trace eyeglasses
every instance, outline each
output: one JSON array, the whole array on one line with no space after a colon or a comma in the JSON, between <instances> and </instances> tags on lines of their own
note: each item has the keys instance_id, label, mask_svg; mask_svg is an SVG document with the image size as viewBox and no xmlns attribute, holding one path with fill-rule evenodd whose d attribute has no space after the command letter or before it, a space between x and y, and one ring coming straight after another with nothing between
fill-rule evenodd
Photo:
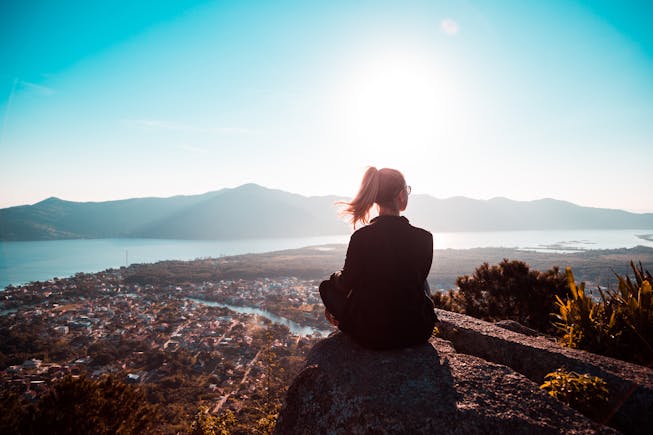
<instances>
[{"instance_id":1,"label":"eyeglasses","mask_svg":"<svg viewBox=\"0 0 653 435\"><path fill-rule=\"evenodd\" d=\"M411 192L412 189L411 186L407 185L403 185L405 186L403 187L399 190L397 192L395 195L395 196L400 194L403 191L405 191L407 196L409 196Z\"/></svg>"}]
</instances>

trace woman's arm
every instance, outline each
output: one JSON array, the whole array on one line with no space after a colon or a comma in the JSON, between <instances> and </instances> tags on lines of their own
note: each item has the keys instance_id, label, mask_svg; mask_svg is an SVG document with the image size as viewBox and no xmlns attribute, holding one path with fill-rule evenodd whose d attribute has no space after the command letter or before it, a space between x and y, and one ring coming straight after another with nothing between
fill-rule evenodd
<instances>
[{"instance_id":1,"label":"woman's arm","mask_svg":"<svg viewBox=\"0 0 653 435\"><path fill-rule=\"evenodd\" d=\"M350 239L343 268L340 272L332 274L331 279L337 288L348 296L351 291L358 286L362 272L361 249L360 242L356 233L353 233Z\"/></svg>"},{"instance_id":2,"label":"woman's arm","mask_svg":"<svg viewBox=\"0 0 653 435\"><path fill-rule=\"evenodd\" d=\"M428 237L428 239L425 244L427 245L426 257L425 270L425 278L427 277L431 269L433 260L434 253L433 246L433 237L431 233L427 231Z\"/></svg>"}]
</instances>

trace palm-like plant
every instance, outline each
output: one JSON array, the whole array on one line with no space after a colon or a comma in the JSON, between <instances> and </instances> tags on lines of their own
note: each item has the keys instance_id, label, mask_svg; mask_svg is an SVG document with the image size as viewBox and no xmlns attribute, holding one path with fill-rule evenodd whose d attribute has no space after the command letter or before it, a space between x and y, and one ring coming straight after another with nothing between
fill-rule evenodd
<instances>
[{"instance_id":1,"label":"palm-like plant","mask_svg":"<svg viewBox=\"0 0 653 435\"><path fill-rule=\"evenodd\" d=\"M638 267L631 261L631 266L635 277L634 281L627 276L616 275L619 282L617 290L604 292L599 288L600 300L595 302L586 292L584 283L576 284L571 269L567 268L566 273L571 295L564 300L556 296L556 305L558 312L552 315L558 320L553 323L561 336L561 344L568 347L581 349L597 353L646 364L651 363L653 356L653 291L651 285L653 278L649 272L644 269L640 262Z\"/></svg>"}]
</instances>

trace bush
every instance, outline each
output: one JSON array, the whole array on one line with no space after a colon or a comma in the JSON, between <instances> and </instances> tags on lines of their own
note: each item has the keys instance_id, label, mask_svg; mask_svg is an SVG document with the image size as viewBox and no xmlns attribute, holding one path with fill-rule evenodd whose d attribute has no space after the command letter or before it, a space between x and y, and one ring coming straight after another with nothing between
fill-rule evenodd
<instances>
[{"instance_id":1,"label":"bush","mask_svg":"<svg viewBox=\"0 0 653 435\"><path fill-rule=\"evenodd\" d=\"M567 267L566 272L571 296L563 300L558 296L556 303L559 312L553 315L559 320L553 324L558 330L560 338L560 343L567 347L586 350L602 354L612 354L616 346L618 333L616 326L616 317L611 317L606 323L605 318L607 313L605 308L610 302L605 293L599 290L601 302L596 301L586 292L584 283L576 284L571 269Z\"/></svg>"},{"instance_id":2,"label":"bush","mask_svg":"<svg viewBox=\"0 0 653 435\"><path fill-rule=\"evenodd\" d=\"M635 276L634 282L627 276L622 276L615 274L619 280L618 291L614 296L615 302L611 303L611 307L617 307L622 321L627 327L621 335L625 347L639 349L641 354L640 362L650 364L653 360L653 277L640 263L638 268L631 260L630 264Z\"/></svg>"},{"instance_id":3,"label":"bush","mask_svg":"<svg viewBox=\"0 0 653 435\"><path fill-rule=\"evenodd\" d=\"M203 406L199 408L194 420L191 425L189 435L229 435L237 422L232 411L227 410L218 416L212 415L207 407Z\"/></svg>"},{"instance_id":4,"label":"bush","mask_svg":"<svg viewBox=\"0 0 653 435\"><path fill-rule=\"evenodd\" d=\"M41 434L47 433L85 434L146 433L155 433L160 423L156 408L147 404L141 392L132 386L120 382L109 376L96 381L85 377L76 378L68 376L53 384L49 391L33 405L17 395L9 393L3 395L2 404L5 416L0 420L0 432L5 433Z\"/></svg>"},{"instance_id":5,"label":"bush","mask_svg":"<svg viewBox=\"0 0 653 435\"><path fill-rule=\"evenodd\" d=\"M435 306L486 320L493 321L509 319L543 332L551 332L555 331L550 322L550 312L555 309L556 296L564 296L567 290L567 283L564 275L557 267L545 272L530 269L526 262L504 259L500 264L491 266L486 262L477 268L472 276L460 276L456 282L460 290L451 290L446 294L436 294L433 298Z\"/></svg>"},{"instance_id":6,"label":"bush","mask_svg":"<svg viewBox=\"0 0 653 435\"><path fill-rule=\"evenodd\" d=\"M653 278L649 272L631 262L630 264L635 276L634 282L627 276L616 275L619 282L617 291L598 291L600 299L595 301L585 290L584 282L576 285L572 270L567 267L567 278L571 295L564 300L558 297L556 302L557 312L553 313L558 322L553 323L557 329L563 345L642 364L649 364L653 359L653 292L651 286Z\"/></svg>"},{"instance_id":7,"label":"bush","mask_svg":"<svg viewBox=\"0 0 653 435\"><path fill-rule=\"evenodd\" d=\"M14 392L7 389L0 390L0 433L7 435L16 435L29 433L29 423L30 417L35 411L34 405L30 403L25 399Z\"/></svg>"},{"instance_id":8,"label":"bush","mask_svg":"<svg viewBox=\"0 0 653 435\"><path fill-rule=\"evenodd\" d=\"M559 368L554 372L548 373L545 377L545 381L540 387L548 392L549 395L559 400L594 420L598 420L602 414L608 401L608 392L607 383L601 378L587 374L581 374L571 371L567 371L563 368Z\"/></svg>"}]
</instances>

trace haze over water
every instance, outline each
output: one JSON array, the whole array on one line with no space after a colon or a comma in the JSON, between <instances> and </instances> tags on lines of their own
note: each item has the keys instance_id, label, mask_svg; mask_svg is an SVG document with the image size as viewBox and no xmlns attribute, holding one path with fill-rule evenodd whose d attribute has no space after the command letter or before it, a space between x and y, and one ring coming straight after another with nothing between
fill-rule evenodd
<instances>
[{"instance_id":1,"label":"haze over water","mask_svg":"<svg viewBox=\"0 0 653 435\"><path fill-rule=\"evenodd\" d=\"M164 240L150 239L115 239L0 242L0 288L38 280L46 280L56 277L66 277L78 272L96 272L110 268L115 268L135 263L147 263L165 260L190 260L201 258L250 253L258 253L320 245L347 244L349 235L336 236L272 239L217 241ZM651 235L652 230L569 230L565 231L520 231L441 233L434 234L434 249L467 249L481 247L503 247L546 252L572 252L591 249L605 249L630 248L639 245L653 247L653 241L638 237L636 235Z\"/></svg>"}]
</instances>

